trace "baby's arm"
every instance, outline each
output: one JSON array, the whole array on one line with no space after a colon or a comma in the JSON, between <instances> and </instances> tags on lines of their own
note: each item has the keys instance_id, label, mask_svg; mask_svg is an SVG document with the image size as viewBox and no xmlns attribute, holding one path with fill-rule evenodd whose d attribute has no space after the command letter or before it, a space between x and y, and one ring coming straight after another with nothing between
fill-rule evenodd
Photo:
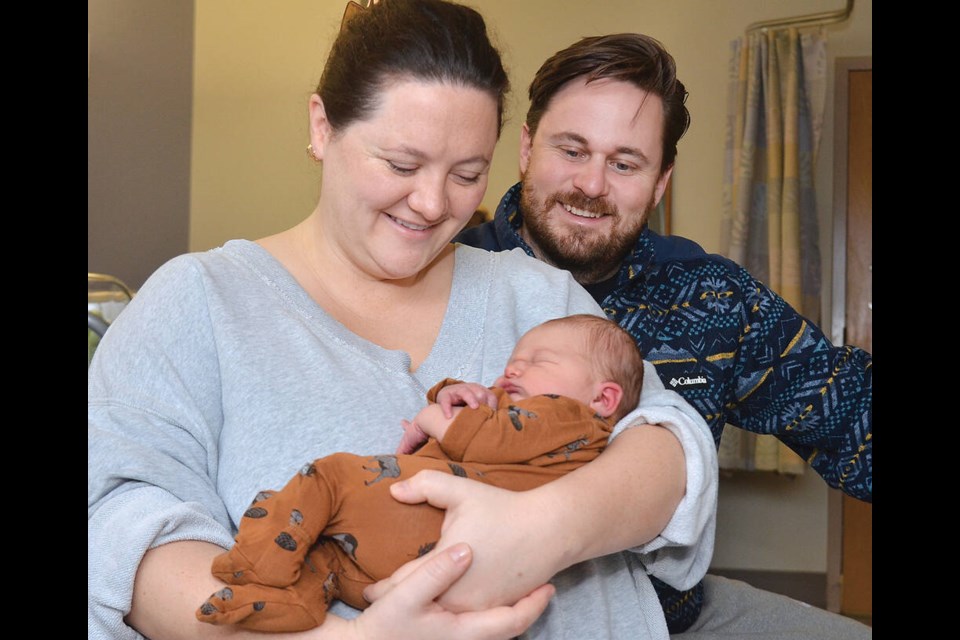
<instances>
[{"instance_id":1,"label":"baby's arm","mask_svg":"<svg viewBox=\"0 0 960 640\"><path fill-rule=\"evenodd\" d=\"M458 406L468 406L475 409L483 405L496 409L498 404L498 399L492 390L478 383L458 382L445 385L437 391L435 401L443 410L443 415L448 418L453 418L453 407Z\"/></svg>"},{"instance_id":2,"label":"baby's arm","mask_svg":"<svg viewBox=\"0 0 960 640\"><path fill-rule=\"evenodd\" d=\"M431 436L438 440L442 439L456 415L462 407L451 407L452 417L446 417L440 404L431 403L426 406L414 417L413 421L402 420L403 436L396 453L401 454L410 454L414 452Z\"/></svg>"},{"instance_id":3,"label":"baby's arm","mask_svg":"<svg viewBox=\"0 0 960 640\"><path fill-rule=\"evenodd\" d=\"M396 454L412 454L431 436L441 441L458 410L465 405L475 409L483 404L495 409L498 403L497 396L488 388L478 383L459 382L453 379L446 379L433 387L428 395L429 404L411 421L401 420L403 431L401 442L396 450ZM437 412L436 407L441 409Z\"/></svg>"}]
</instances>

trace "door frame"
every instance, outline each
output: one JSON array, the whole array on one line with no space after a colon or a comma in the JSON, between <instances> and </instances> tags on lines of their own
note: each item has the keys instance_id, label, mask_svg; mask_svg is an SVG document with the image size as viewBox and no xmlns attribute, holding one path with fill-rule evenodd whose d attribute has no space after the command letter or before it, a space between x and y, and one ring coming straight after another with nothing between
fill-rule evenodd
<instances>
[{"instance_id":1,"label":"door frame","mask_svg":"<svg viewBox=\"0 0 960 640\"><path fill-rule=\"evenodd\" d=\"M838 57L835 61L834 90L834 131L833 236L832 293L830 333L832 342L836 345L845 344L846 317L846 271L848 195L848 142L849 74L855 71L872 70L872 56L859 57ZM827 538L827 610L840 613L842 590L843 506L843 492L831 489L828 493Z\"/></svg>"}]
</instances>

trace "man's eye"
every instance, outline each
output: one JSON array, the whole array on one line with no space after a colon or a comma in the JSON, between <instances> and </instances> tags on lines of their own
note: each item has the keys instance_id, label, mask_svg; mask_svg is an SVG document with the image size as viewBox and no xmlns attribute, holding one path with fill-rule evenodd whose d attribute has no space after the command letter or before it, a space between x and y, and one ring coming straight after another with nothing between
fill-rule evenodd
<instances>
[{"instance_id":1,"label":"man's eye","mask_svg":"<svg viewBox=\"0 0 960 640\"><path fill-rule=\"evenodd\" d=\"M455 174L453 176L454 180L460 184L465 185L470 185L478 183L480 179L480 174L470 176Z\"/></svg>"}]
</instances>

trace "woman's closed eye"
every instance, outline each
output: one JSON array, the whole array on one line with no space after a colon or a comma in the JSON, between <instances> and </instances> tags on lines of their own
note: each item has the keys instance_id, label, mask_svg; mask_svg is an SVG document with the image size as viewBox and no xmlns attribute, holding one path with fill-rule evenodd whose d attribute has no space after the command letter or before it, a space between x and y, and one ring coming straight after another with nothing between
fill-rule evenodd
<instances>
[{"instance_id":1,"label":"woman's closed eye","mask_svg":"<svg viewBox=\"0 0 960 640\"><path fill-rule=\"evenodd\" d=\"M386 161L391 170L401 176L408 176L413 174L419 167L415 165L398 164L390 160Z\"/></svg>"},{"instance_id":2,"label":"woman's closed eye","mask_svg":"<svg viewBox=\"0 0 960 640\"><path fill-rule=\"evenodd\" d=\"M452 174L454 181L460 184L465 185L470 185L478 183L482 175L482 174L467 175L463 174Z\"/></svg>"},{"instance_id":3,"label":"woman's closed eye","mask_svg":"<svg viewBox=\"0 0 960 640\"><path fill-rule=\"evenodd\" d=\"M391 171L401 176L412 176L420 167L417 165L410 165L398 163L388 160L387 163ZM466 186L477 184L480 180L483 174L481 173L459 174L455 173L450 175L456 183Z\"/></svg>"}]
</instances>

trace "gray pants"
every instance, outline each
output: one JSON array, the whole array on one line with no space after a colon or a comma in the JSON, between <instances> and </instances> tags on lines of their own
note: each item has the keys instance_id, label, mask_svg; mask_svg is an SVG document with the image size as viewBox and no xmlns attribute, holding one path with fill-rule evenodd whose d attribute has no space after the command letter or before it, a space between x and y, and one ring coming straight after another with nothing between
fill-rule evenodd
<instances>
[{"instance_id":1,"label":"gray pants","mask_svg":"<svg viewBox=\"0 0 960 640\"><path fill-rule=\"evenodd\" d=\"M704 583L704 606L698 619L688 631L670 636L677 640L716 640L748 637L752 640L858 640L872 638L872 628L849 618L814 607L785 596L752 587L745 582L707 574Z\"/></svg>"}]
</instances>

